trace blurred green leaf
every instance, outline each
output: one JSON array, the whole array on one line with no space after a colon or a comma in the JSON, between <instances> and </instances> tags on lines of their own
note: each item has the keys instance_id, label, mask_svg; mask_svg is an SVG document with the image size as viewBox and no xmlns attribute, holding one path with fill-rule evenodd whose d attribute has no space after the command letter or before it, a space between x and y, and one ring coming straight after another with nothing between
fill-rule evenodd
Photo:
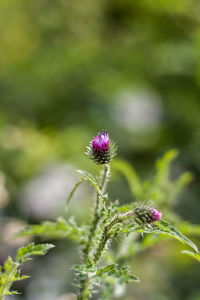
<instances>
[{"instance_id":1,"label":"blurred green leaf","mask_svg":"<svg viewBox=\"0 0 200 300\"><path fill-rule=\"evenodd\" d=\"M187 250L184 250L180 252L184 254L185 254L193 258L199 262L200 262L200 254L192 252Z\"/></svg>"},{"instance_id":2,"label":"blurred green leaf","mask_svg":"<svg viewBox=\"0 0 200 300\"><path fill-rule=\"evenodd\" d=\"M152 180L144 181L143 186L146 201L150 200L158 204L166 209L167 208L171 210L172 205L176 199L180 194L188 183L190 183L194 176L189 172L184 173L174 181L170 181L171 162L175 159L179 152L173 149L166 152L161 158L157 160L156 165L156 169L155 174Z\"/></svg>"},{"instance_id":3,"label":"blurred green leaf","mask_svg":"<svg viewBox=\"0 0 200 300\"><path fill-rule=\"evenodd\" d=\"M36 225L30 225L25 229L18 233L16 236L40 236L48 239L51 238L61 239L66 238L70 239L77 242L80 241L81 237L82 237L83 229L81 229L75 224L76 223L71 221L67 222L63 218L59 218L56 222L45 221L40 224Z\"/></svg>"},{"instance_id":4,"label":"blurred green leaf","mask_svg":"<svg viewBox=\"0 0 200 300\"><path fill-rule=\"evenodd\" d=\"M156 165L156 173L154 179L154 181L155 185L162 186L163 186L167 183L169 179L170 167L171 162L177 157L178 153L179 152L175 149L170 149L172 150L167 151L162 157L157 160Z\"/></svg>"},{"instance_id":5,"label":"blurred green leaf","mask_svg":"<svg viewBox=\"0 0 200 300\"><path fill-rule=\"evenodd\" d=\"M141 198L143 194L142 186L139 178L133 166L130 166L130 164L122 160L119 160L119 159L112 162L112 168L117 171L123 174L127 180L131 191L134 196L138 199L142 199Z\"/></svg>"},{"instance_id":6,"label":"blurred green leaf","mask_svg":"<svg viewBox=\"0 0 200 300\"><path fill-rule=\"evenodd\" d=\"M188 222L180 222L182 223L178 224L178 228L183 232L186 234L193 235L200 235L200 225L196 224L191 224Z\"/></svg>"},{"instance_id":7,"label":"blurred green leaf","mask_svg":"<svg viewBox=\"0 0 200 300\"><path fill-rule=\"evenodd\" d=\"M172 182L168 195L168 201L169 203L173 203L175 200L181 193L185 187L186 186L192 181L194 177L192 173L190 172L186 172L184 173L174 181Z\"/></svg>"}]
</instances>

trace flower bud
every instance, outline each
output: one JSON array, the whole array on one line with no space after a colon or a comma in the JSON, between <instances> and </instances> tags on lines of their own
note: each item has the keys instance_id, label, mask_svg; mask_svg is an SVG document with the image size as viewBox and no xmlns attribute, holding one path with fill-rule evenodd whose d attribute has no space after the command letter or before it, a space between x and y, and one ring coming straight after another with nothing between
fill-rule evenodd
<instances>
[{"instance_id":1,"label":"flower bud","mask_svg":"<svg viewBox=\"0 0 200 300\"><path fill-rule=\"evenodd\" d=\"M95 163L100 164L106 164L110 162L114 157L116 154L116 145L111 141L107 132L108 131L103 130L102 133L97 133L99 134L95 137L93 139L90 143L91 144L87 147L87 151L86 154L90 156L90 159L94 160Z\"/></svg>"},{"instance_id":2,"label":"flower bud","mask_svg":"<svg viewBox=\"0 0 200 300\"><path fill-rule=\"evenodd\" d=\"M162 214L162 213L154 208L150 207L142 207L140 208L136 208L134 211L135 219L137 223L142 224L150 224L157 221L161 220Z\"/></svg>"}]
</instances>

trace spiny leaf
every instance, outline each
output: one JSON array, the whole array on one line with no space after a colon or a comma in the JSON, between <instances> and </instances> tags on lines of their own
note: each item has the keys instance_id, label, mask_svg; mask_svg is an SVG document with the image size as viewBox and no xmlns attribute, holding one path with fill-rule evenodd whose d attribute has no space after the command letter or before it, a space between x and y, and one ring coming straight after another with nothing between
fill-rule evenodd
<instances>
[{"instance_id":1,"label":"spiny leaf","mask_svg":"<svg viewBox=\"0 0 200 300\"><path fill-rule=\"evenodd\" d=\"M103 195L102 193L97 179L89 173L85 171L79 170L78 171L81 175L81 179L83 180L87 180L91 182L97 191L97 192L102 199L105 200L106 200L106 195Z\"/></svg>"},{"instance_id":2,"label":"spiny leaf","mask_svg":"<svg viewBox=\"0 0 200 300\"><path fill-rule=\"evenodd\" d=\"M7 295L11 295L12 293L10 290L10 288L13 282L20 280L21 280L19 271L17 268L19 267L19 263L18 262L14 262L12 258L10 257L9 256L4 264L3 270L3 272L1 267L0 278L0 299L2 299Z\"/></svg>"},{"instance_id":3,"label":"spiny leaf","mask_svg":"<svg viewBox=\"0 0 200 300\"><path fill-rule=\"evenodd\" d=\"M31 243L21 248L17 251L17 256L15 261L10 257L8 257L8 258L4 264L3 271L1 267L0 270L0 300L1 300L7 295L14 295L19 293L16 291L11 291L10 289L13 283L14 282L28 278L30 276L20 276L20 271L19 269L22 263L28 260L30 256L35 255L43 255L50 249L54 247L53 245L49 244L44 244L34 245L34 243Z\"/></svg>"},{"instance_id":4,"label":"spiny leaf","mask_svg":"<svg viewBox=\"0 0 200 300\"><path fill-rule=\"evenodd\" d=\"M105 266L107 267L99 268L97 271L97 276L101 278L110 277L114 277L118 279L121 284L126 283L127 283L130 281L139 281L139 278L134 275L133 275L129 273L129 269L125 266L121 267L117 264L111 264L109 265Z\"/></svg>"},{"instance_id":5,"label":"spiny leaf","mask_svg":"<svg viewBox=\"0 0 200 300\"><path fill-rule=\"evenodd\" d=\"M172 182L168 196L168 202L173 203L173 202L181 193L186 185L188 185L193 179L194 178L192 173L190 172L185 172L173 182Z\"/></svg>"},{"instance_id":6,"label":"spiny leaf","mask_svg":"<svg viewBox=\"0 0 200 300\"><path fill-rule=\"evenodd\" d=\"M193 258L199 262L200 262L200 254L199 253L195 253L187 250L183 250L182 252L181 250L181 253L185 254Z\"/></svg>"},{"instance_id":7,"label":"spiny leaf","mask_svg":"<svg viewBox=\"0 0 200 300\"><path fill-rule=\"evenodd\" d=\"M68 238L74 241L80 241L81 237L82 237L83 229L78 228L76 224L73 222L68 222L63 219L64 218L59 218L56 222L52 222L46 221L38 225L30 225L25 229L18 233L17 236L40 236L48 239L49 238L59 238L63 239L64 238Z\"/></svg>"},{"instance_id":8,"label":"spiny leaf","mask_svg":"<svg viewBox=\"0 0 200 300\"><path fill-rule=\"evenodd\" d=\"M167 229L169 234L174 237L181 241L181 242L186 244L190 246L192 248L197 252L198 252L198 249L196 245L188 238L179 231L173 226L169 224L165 221L161 221L160 224L161 231L163 229L165 231L167 227Z\"/></svg>"},{"instance_id":9,"label":"spiny leaf","mask_svg":"<svg viewBox=\"0 0 200 300\"><path fill-rule=\"evenodd\" d=\"M74 186L71 192L68 197L66 202L65 209L67 212L68 207L72 197L73 197L73 196L75 192L79 186L83 181L82 177Z\"/></svg>"},{"instance_id":10,"label":"spiny leaf","mask_svg":"<svg viewBox=\"0 0 200 300\"><path fill-rule=\"evenodd\" d=\"M16 267L19 265L17 263L13 261L13 259L9 256L6 261L4 265L4 272L8 272L8 273L14 268L12 267Z\"/></svg>"},{"instance_id":11,"label":"spiny leaf","mask_svg":"<svg viewBox=\"0 0 200 300\"><path fill-rule=\"evenodd\" d=\"M33 243L31 243L27 245L18 249L16 259L17 262L22 263L30 259L29 257L33 255L45 255L47 251L54 247L54 245L50 244L40 244L36 245Z\"/></svg>"},{"instance_id":12,"label":"spiny leaf","mask_svg":"<svg viewBox=\"0 0 200 300\"><path fill-rule=\"evenodd\" d=\"M185 236L173 226L168 224L166 221L160 221L160 223L155 224L151 226L136 226L135 224L131 225L124 229L122 229L122 231L127 233L128 234L132 232L149 233L166 234L164 235L170 236L180 241L185 244L189 245L192 248L197 252L198 252L198 248L197 247L190 239Z\"/></svg>"},{"instance_id":13,"label":"spiny leaf","mask_svg":"<svg viewBox=\"0 0 200 300\"><path fill-rule=\"evenodd\" d=\"M177 157L178 153L179 152L175 149L170 149L172 150L167 151L161 158L157 160L156 165L156 174L154 179L155 183L155 184L162 185L166 183L168 181L170 168L170 163Z\"/></svg>"},{"instance_id":14,"label":"spiny leaf","mask_svg":"<svg viewBox=\"0 0 200 300\"><path fill-rule=\"evenodd\" d=\"M20 277L20 280L22 280L30 278L30 276L26 275L24 275Z\"/></svg>"},{"instance_id":15,"label":"spiny leaf","mask_svg":"<svg viewBox=\"0 0 200 300\"><path fill-rule=\"evenodd\" d=\"M126 161L120 160L115 160L112 164L113 169L118 171L122 173L125 177L127 180L131 191L134 196L140 199L143 193L143 191L141 183L139 178L136 173L136 172L133 167L129 165Z\"/></svg>"},{"instance_id":16,"label":"spiny leaf","mask_svg":"<svg viewBox=\"0 0 200 300\"><path fill-rule=\"evenodd\" d=\"M19 295L21 294L17 291L10 291L12 292L8 292L7 295Z\"/></svg>"}]
</instances>

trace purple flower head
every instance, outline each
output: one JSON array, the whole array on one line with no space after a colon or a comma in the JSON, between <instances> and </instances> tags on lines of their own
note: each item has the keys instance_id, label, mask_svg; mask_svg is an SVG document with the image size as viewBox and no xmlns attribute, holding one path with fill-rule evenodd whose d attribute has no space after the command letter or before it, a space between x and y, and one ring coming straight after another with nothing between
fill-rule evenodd
<instances>
[{"instance_id":1,"label":"purple flower head","mask_svg":"<svg viewBox=\"0 0 200 300\"><path fill-rule=\"evenodd\" d=\"M152 216L153 220L153 221L157 221L161 220L162 216L162 213L160 211L155 209L154 207L151 211Z\"/></svg>"},{"instance_id":2,"label":"purple flower head","mask_svg":"<svg viewBox=\"0 0 200 300\"><path fill-rule=\"evenodd\" d=\"M146 207L136 208L134 211L135 219L137 223L142 224L150 224L154 222L160 221L162 216L162 213L156 209L151 207L145 206Z\"/></svg>"},{"instance_id":3,"label":"purple flower head","mask_svg":"<svg viewBox=\"0 0 200 300\"><path fill-rule=\"evenodd\" d=\"M107 151L109 151L110 147L110 143L109 138L107 131L103 130L102 132L104 133L100 134L102 133L98 133L98 135L92 140L92 144L93 152L101 153Z\"/></svg>"},{"instance_id":4,"label":"purple flower head","mask_svg":"<svg viewBox=\"0 0 200 300\"><path fill-rule=\"evenodd\" d=\"M102 130L102 133L98 133L98 135L91 140L89 147L88 145L86 154L93 160L98 164L106 164L110 162L114 157L116 154L116 148L115 144L111 141L107 132L108 131Z\"/></svg>"}]
</instances>

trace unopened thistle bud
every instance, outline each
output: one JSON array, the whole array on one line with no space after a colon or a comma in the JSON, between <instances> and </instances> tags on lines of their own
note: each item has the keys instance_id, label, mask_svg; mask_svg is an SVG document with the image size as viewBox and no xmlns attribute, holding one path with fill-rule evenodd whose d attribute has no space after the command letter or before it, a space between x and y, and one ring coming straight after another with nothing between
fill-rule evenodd
<instances>
[{"instance_id":1,"label":"unopened thistle bud","mask_svg":"<svg viewBox=\"0 0 200 300\"><path fill-rule=\"evenodd\" d=\"M87 151L86 154L90 156L90 159L94 160L95 163L100 164L106 164L110 162L114 157L116 154L116 150L117 148L114 142L111 141L107 132L108 131L103 130L102 133L97 133L99 134L95 137L93 139L90 143L91 144L87 147Z\"/></svg>"},{"instance_id":2,"label":"unopened thistle bud","mask_svg":"<svg viewBox=\"0 0 200 300\"><path fill-rule=\"evenodd\" d=\"M154 208L150 207L140 207L142 208L138 208L134 209L134 214L136 222L140 224L150 224L157 221L161 220L162 214L162 213Z\"/></svg>"}]
</instances>

